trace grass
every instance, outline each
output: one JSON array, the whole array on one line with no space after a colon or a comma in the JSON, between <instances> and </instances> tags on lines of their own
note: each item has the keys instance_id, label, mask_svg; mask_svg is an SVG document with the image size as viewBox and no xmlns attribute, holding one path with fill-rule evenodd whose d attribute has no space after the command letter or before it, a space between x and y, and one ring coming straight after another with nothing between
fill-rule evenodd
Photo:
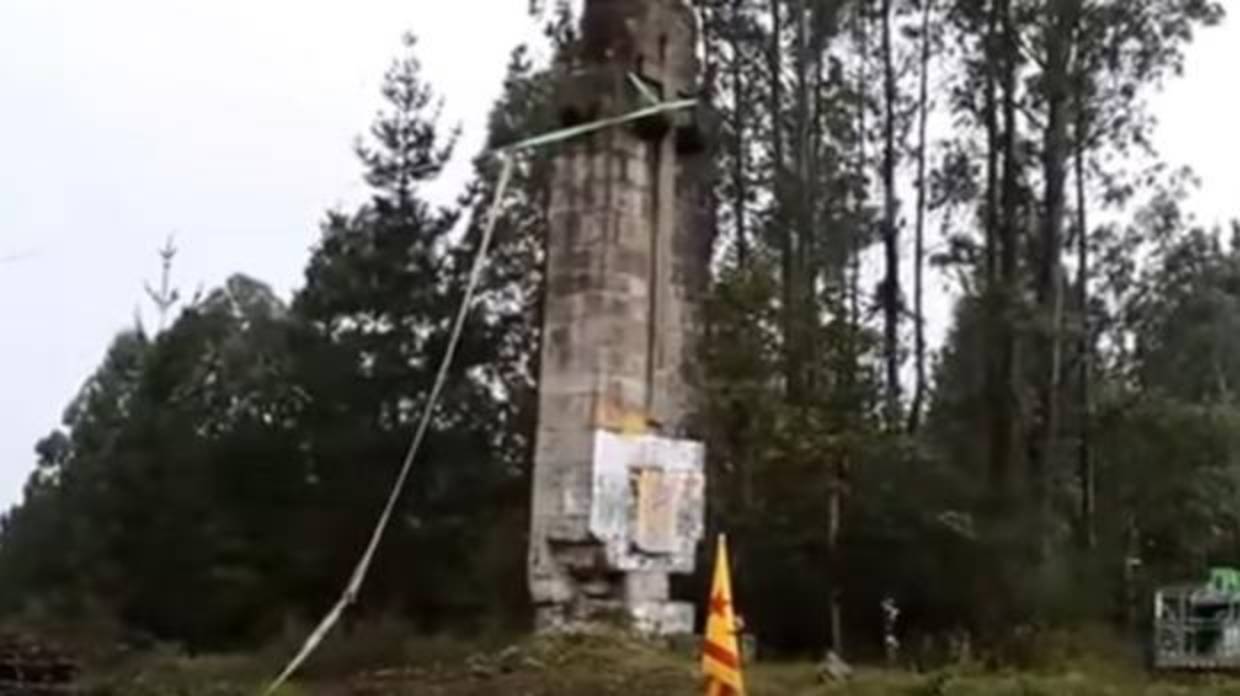
<instances>
[{"instance_id":1,"label":"grass","mask_svg":"<svg viewBox=\"0 0 1240 696\"><path fill-rule=\"evenodd\" d=\"M261 659L246 655L186 657L165 649L132 658L106 668L88 671L82 685L82 693L92 696L255 696L270 675ZM280 691L277 696L302 696L311 692L295 685Z\"/></svg>"},{"instance_id":2,"label":"grass","mask_svg":"<svg viewBox=\"0 0 1240 696\"><path fill-rule=\"evenodd\" d=\"M359 675L338 687L340 691L310 690L334 696L363 696L427 694L433 696L485 696L507 694L530 696L634 695L641 694L695 695L703 693L696 660L692 655L677 654L619 634L582 637L554 637L529 639L495 652L472 654L463 661L407 660L422 667ZM1096 653L1075 653L1056 664L1021 670L987 670L980 667L953 667L926 673L861 668L847 683L821 683L814 665L806 663L759 663L744 670L749 694L756 696L1169 696L1240 694L1240 681L1210 676L1152 678L1136 660L1100 651Z\"/></svg>"},{"instance_id":3,"label":"grass","mask_svg":"<svg viewBox=\"0 0 1240 696\"><path fill-rule=\"evenodd\" d=\"M461 641L448 638L411 638L410 633L392 625L358 629L328 641L298 682L284 691L281 696L500 696L698 695L703 691L694 656L675 653L620 634L528 638L507 645L500 641ZM760 663L746 667L745 676L750 696L1190 696L1240 696L1240 680L1212 676L1152 678L1132 656L1103 650L1062 649L1071 642L1061 641L1052 657L1022 670L988 670L978 666L954 666L926 673L861 668L848 683L821 683L814 666L807 663ZM103 696L254 696L291 652L284 644L256 655L186 657L169 650L158 650L91 676L86 693Z\"/></svg>"}]
</instances>

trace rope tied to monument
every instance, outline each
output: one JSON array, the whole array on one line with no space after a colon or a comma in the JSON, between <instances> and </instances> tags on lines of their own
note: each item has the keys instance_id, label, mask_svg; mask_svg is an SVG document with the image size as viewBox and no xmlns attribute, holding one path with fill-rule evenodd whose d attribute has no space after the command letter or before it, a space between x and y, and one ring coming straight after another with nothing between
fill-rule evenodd
<instances>
[{"instance_id":1,"label":"rope tied to monument","mask_svg":"<svg viewBox=\"0 0 1240 696\"><path fill-rule=\"evenodd\" d=\"M491 205L486 216L482 236L474 258L460 307L455 318L447 345L417 428L369 541L338 600L309 635L298 652L263 692L264 696L271 696L291 678L320 645L348 607L356 601L407 481L428 429L440 395L447 381L448 374L469 310L472 299L484 268L503 200L512 177L515 153L560 142L583 135L630 122L691 107L698 103L694 98L659 104L619 116L601 119L530 138L492 151L499 159L502 167Z\"/></svg>"},{"instance_id":2,"label":"rope tied to monument","mask_svg":"<svg viewBox=\"0 0 1240 696\"><path fill-rule=\"evenodd\" d=\"M456 315L448 343L416 432L368 544L339 599L307 639L301 649L264 693L270 695L280 688L314 651L337 622L346 608L355 602L409 475L430 423L439 396L446 382L449 369L467 317L470 303L480 277L499 214L499 207L511 178L514 159L510 156L503 156L501 173L477 252L473 261L461 305Z\"/></svg>"}]
</instances>

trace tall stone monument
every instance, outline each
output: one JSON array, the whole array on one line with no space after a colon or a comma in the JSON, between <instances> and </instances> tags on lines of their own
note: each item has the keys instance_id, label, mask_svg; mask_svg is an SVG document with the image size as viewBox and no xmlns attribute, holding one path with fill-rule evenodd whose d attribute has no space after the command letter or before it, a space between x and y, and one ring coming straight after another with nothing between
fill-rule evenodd
<instances>
[{"instance_id":1,"label":"tall stone monument","mask_svg":"<svg viewBox=\"0 0 1240 696\"><path fill-rule=\"evenodd\" d=\"M696 547L703 533L704 449L693 428L692 366L699 300L706 276L710 242L704 226L700 169L704 159L700 110L688 109L593 132L558 145L550 204L538 429L533 482L529 583L542 630L578 630L620 618L646 634L672 634L692 631L693 606L670 601L668 575L693 571ZM697 28L694 13L683 0L586 0L580 42L560 86L559 111L564 127L626 114L656 103L697 96Z\"/></svg>"}]
</instances>

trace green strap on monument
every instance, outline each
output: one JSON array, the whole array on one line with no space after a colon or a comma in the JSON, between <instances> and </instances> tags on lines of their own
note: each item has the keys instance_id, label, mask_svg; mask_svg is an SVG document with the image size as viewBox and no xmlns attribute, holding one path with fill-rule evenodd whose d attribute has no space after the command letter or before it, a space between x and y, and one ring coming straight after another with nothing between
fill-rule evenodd
<instances>
[{"instance_id":1,"label":"green strap on monument","mask_svg":"<svg viewBox=\"0 0 1240 696\"><path fill-rule=\"evenodd\" d=\"M561 141L630 122L669 112L690 108L699 102L695 99L684 99L678 101L666 102L618 116L602 119L537 136L498 148L494 152L498 154L512 153Z\"/></svg>"}]
</instances>

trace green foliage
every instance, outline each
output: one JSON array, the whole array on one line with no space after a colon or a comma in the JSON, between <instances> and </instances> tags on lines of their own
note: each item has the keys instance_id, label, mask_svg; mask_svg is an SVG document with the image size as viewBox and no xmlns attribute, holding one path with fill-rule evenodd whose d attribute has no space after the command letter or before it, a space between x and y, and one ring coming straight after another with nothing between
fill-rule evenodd
<instances>
[{"instance_id":1,"label":"green foliage","mask_svg":"<svg viewBox=\"0 0 1240 696\"><path fill-rule=\"evenodd\" d=\"M423 199L422 188L446 165L456 136L438 127L439 102L421 76L412 38L383 81L384 108L357 152L373 196L355 211L330 213L290 308L258 281L237 275L184 310L167 329L152 337L140 328L118 335L103 363L66 410L63 428L38 443L39 466L29 482L26 500L4 518L0 576L5 611L60 621L99 615L124 626L120 641L169 640L196 650L254 645L278 631L289 616L312 616L340 590L392 484L445 345L476 240L477 219L463 236L452 234L465 206L482 210L495 173L480 159L478 181L458 207L436 208ZM514 197L499 228L496 256L463 336L440 408L363 599L362 612L395 612L423 629L487 627L523 620L524 586L517 580L496 591L495 577L523 577L524 473L527 468L536 340L531 308L539 289L540 247L528 230L539 225L545 162L524 162ZM517 137L539 125L544 81L518 51L494 127L497 138Z\"/></svg>"},{"instance_id":2,"label":"green foliage","mask_svg":"<svg viewBox=\"0 0 1240 696\"><path fill-rule=\"evenodd\" d=\"M451 233L461 213L454 209L435 209L420 197L421 187L436 176L450 157L453 136L443 136L437 124L438 106L412 52L389 70L383 91L386 106L358 151L374 196L353 214L330 214L292 308L298 339L299 379L309 402L301 418L301 457L309 466L313 489L308 500L316 509L307 538L317 538L315 553L302 562L313 571L310 597L327 598L351 571L356 553L374 523L373 515L391 487L444 352L451 322L459 303L466 255L458 254ZM434 423L409 483L409 491L368 587L367 602L376 609L392 608L407 612L429 627L469 618L486 602L486 592L472 581L470 550L488 526L489 504L509 476L492 452L502 433L502 410L484 368L500 363L492 318L475 311L464 331ZM421 562L424 553L436 559L434 563Z\"/></svg>"},{"instance_id":3,"label":"green foliage","mask_svg":"<svg viewBox=\"0 0 1240 696\"><path fill-rule=\"evenodd\" d=\"M107 674L92 676L84 687L87 693L103 696L119 695L130 696L252 696L260 691L269 677L263 664L246 657L203 657L189 658L167 648L135 659L132 663ZM296 686L286 686L276 693L282 696L301 696L307 692Z\"/></svg>"},{"instance_id":4,"label":"green foliage","mask_svg":"<svg viewBox=\"0 0 1240 696\"><path fill-rule=\"evenodd\" d=\"M344 672L321 670L282 691L289 696L312 693L485 695L514 693L551 696L641 693L698 695L703 690L696 656L678 655L619 634L590 636L537 638L490 647L448 640L398 642L406 652L398 664L364 659L351 661L354 668ZM1055 662L1019 670L990 670L977 665L955 665L928 672L861 669L847 682L822 682L814 664L767 662L745 666L746 692L761 696L988 696L992 694L1071 696L1125 695L1152 696L1222 695L1236 693L1235 681L1216 677L1151 678L1129 652L1111 652L1103 636L1055 636L1056 644L1070 648L1044 652L1043 659ZM183 696L253 694L263 685L261 660L212 656L186 658L164 648L135 658L125 669L91 681L89 694L173 694ZM375 655L394 654L390 644L371 644Z\"/></svg>"}]
</instances>

